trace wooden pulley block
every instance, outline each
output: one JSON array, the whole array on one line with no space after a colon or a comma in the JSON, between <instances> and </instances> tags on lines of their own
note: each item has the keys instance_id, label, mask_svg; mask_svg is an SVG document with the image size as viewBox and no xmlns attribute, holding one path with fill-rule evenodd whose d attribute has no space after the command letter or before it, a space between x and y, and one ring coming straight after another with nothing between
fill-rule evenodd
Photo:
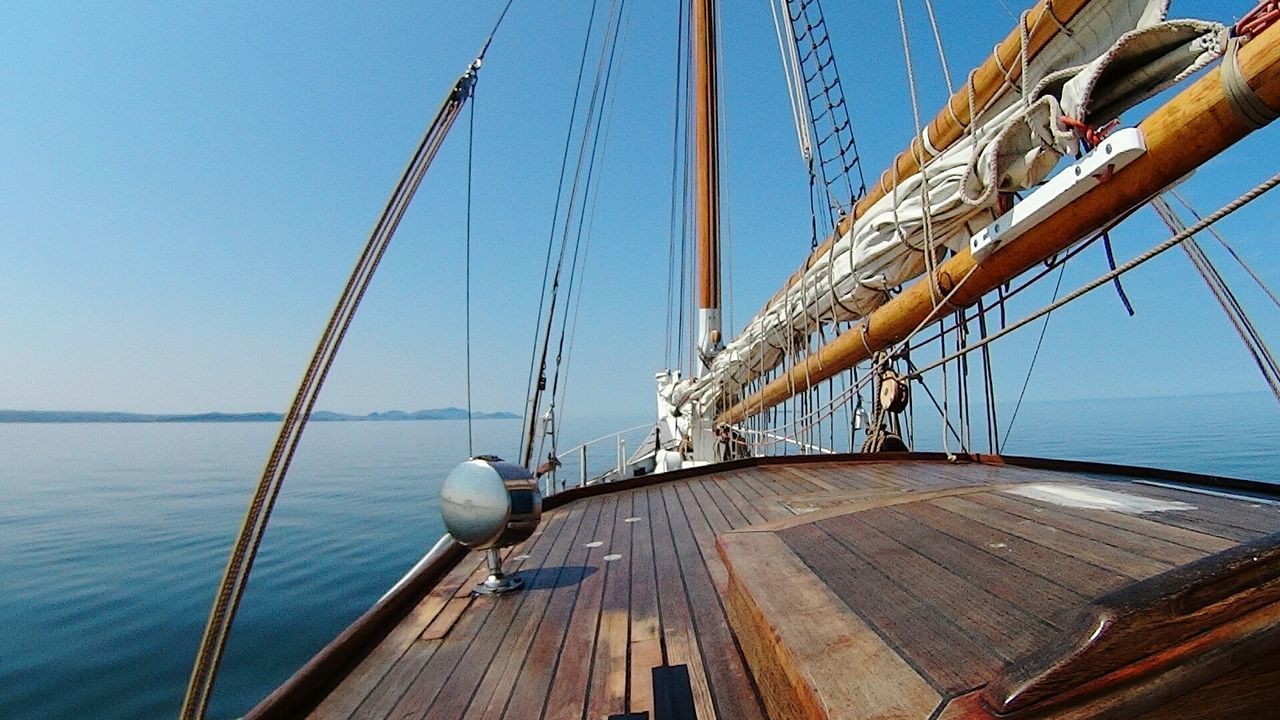
<instances>
[{"instance_id":1,"label":"wooden pulley block","mask_svg":"<svg viewBox=\"0 0 1280 720\"><path fill-rule=\"evenodd\" d=\"M881 378L879 392L880 405L887 411L895 414L902 412L907 406L909 399L909 387L907 382L892 371L886 371Z\"/></svg>"}]
</instances>

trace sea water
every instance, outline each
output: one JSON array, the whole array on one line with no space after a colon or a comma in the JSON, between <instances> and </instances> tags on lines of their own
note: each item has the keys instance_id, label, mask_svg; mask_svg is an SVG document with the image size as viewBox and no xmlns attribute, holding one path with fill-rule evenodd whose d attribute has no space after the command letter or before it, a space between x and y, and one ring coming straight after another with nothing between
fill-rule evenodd
<instances>
[{"instance_id":1,"label":"sea water","mask_svg":"<svg viewBox=\"0 0 1280 720\"><path fill-rule=\"evenodd\" d=\"M216 584L277 427L268 423L172 424L0 424L0 718L170 718L176 714ZM437 504L438 489L449 469L467 456L467 426L457 421L312 423L308 428L273 516L238 616L211 706L211 718L236 718L280 683L382 595L442 533ZM1025 403L1004 449L1006 453L1110 461L1213 473L1280 483L1280 412L1270 395ZM514 457L520 434L518 421L491 420L473 423L475 450ZM563 434L576 443L634 423L622 419L572 423ZM617 449L605 442L591 462L609 465ZM927 436L920 430L921 448L936 447Z\"/></svg>"}]
</instances>

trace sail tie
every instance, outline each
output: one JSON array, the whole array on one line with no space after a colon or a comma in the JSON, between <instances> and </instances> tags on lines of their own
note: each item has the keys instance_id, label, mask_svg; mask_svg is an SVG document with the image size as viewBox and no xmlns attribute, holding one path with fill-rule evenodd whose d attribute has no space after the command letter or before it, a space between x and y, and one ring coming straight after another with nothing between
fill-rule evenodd
<instances>
[{"instance_id":1,"label":"sail tie","mask_svg":"<svg viewBox=\"0 0 1280 720\"><path fill-rule=\"evenodd\" d=\"M1248 84L1239 65L1238 51L1242 43L1242 37L1237 35L1229 39L1220 71L1220 78L1223 91L1229 106L1236 117L1252 130L1260 129L1280 117L1280 111L1264 103Z\"/></svg>"}]
</instances>

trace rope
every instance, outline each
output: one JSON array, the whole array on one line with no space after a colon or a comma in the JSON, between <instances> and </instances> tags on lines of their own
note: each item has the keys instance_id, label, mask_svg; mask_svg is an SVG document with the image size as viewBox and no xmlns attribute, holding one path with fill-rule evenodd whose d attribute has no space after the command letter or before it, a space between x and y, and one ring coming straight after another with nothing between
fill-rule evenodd
<instances>
[{"instance_id":1,"label":"rope","mask_svg":"<svg viewBox=\"0 0 1280 720\"><path fill-rule=\"evenodd\" d=\"M347 282L310 361L249 504L212 605L180 711L180 720L201 720L205 715L232 625L273 508L308 419L344 336L402 217L428 169L470 94L484 55L483 49L449 92L418 145L364 247ZM487 49L497 28L497 24L483 47Z\"/></svg>"},{"instance_id":2,"label":"rope","mask_svg":"<svg viewBox=\"0 0 1280 720\"><path fill-rule=\"evenodd\" d=\"M593 29L598 0L592 0L587 26L587 31L584 37L568 128L564 146L556 196L553 206L553 215L544 262L544 273L539 296L539 304L534 327L529 373L526 386L529 396L526 406L524 423L530 430L529 436L522 439L521 456L527 456L525 444L532 442L531 432L536 420L537 409L535 405L535 368L538 385L545 385L545 343L541 355L541 366L538 361L538 351L549 278L551 274L551 259L553 252L570 149L573 136L572 132L578 111L590 40Z\"/></svg>"},{"instance_id":3,"label":"rope","mask_svg":"<svg viewBox=\"0 0 1280 720\"><path fill-rule=\"evenodd\" d=\"M466 389L468 457L474 457L473 426L472 381L471 332L471 252L472 230L472 197L475 97L475 83L472 82L472 101L468 107L468 136L467 159L466 190L464 276L464 317Z\"/></svg>"},{"instance_id":4,"label":"rope","mask_svg":"<svg viewBox=\"0 0 1280 720\"><path fill-rule=\"evenodd\" d=\"M1242 39L1238 36L1228 40L1219 75L1223 91L1229 106L1236 117L1252 130L1260 129L1280 117L1280 110L1272 108L1262 101L1248 84L1240 67L1238 53Z\"/></svg>"},{"instance_id":5,"label":"rope","mask_svg":"<svg viewBox=\"0 0 1280 720\"><path fill-rule=\"evenodd\" d=\"M1023 400L1036 364L1052 313L1046 313L1034 351L1015 406L1004 434L1004 443L1006 444L1014 426ZM1053 294L1053 300L1057 299L1065 271L1066 263L1061 263ZM1005 444L1001 444L998 449L1002 453Z\"/></svg>"},{"instance_id":6,"label":"rope","mask_svg":"<svg viewBox=\"0 0 1280 720\"><path fill-rule=\"evenodd\" d=\"M1219 243L1237 262L1255 282L1278 308L1280 308L1280 298L1255 270L1232 248L1215 228L1211 227L1207 230ZM1176 198L1191 215L1197 220L1202 219L1199 214L1177 190L1170 190L1169 194Z\"/></svg>"},{"instance_id":7,"label":"rope","mask_svg":"<svg viewBox=\"0 0 1280 720\"><path fill-rule=\"evenodd\" d=\"M1022 327L1040 317L1084 295L1100 286L1148 261L1230 215L1280 184L1280 173L1278 173L1185 230L1158 244L1112 271L1105 273L1087 284L1016 322L925 367L921 372L925 372L941 364L986 345Z\"/></svg>"},{"instance_id":8,"label":"rope","mask_svg":"<svg viewBox=\"0 0 1280 720\"><path fill-rule=\"evenodd\" d=\"M943 47L942 40L934 10L933 5L931 0L924 0L924 2L930 22L944 78L949 94L954 94L954 87L949 67ZM950 101L946 104L950 109Z\"/></svg>"},{"instance_id":9,"label":"rope","mask_svg":"<svg viewBox=\"0 0 1280 720\"><path fill-rule=\"evenodd\" d=\"M1227 283L1194 239L1190 238L1182 244L1190 260L1224 311L1276 398L1280 402L1280 366ZM1186 228L1183 220L1162 196L1157 196L1151 203L1156 212L1170 229L1175 232Z\"/></svg>"},{"instance_id":10,"label":"rope","mask_svg":"<svg viewBox=\"0 0 1280 720\"><path fill-rule=\"evenodd\" d=\"M666 334L664 338L664 358L668 368L675 368L682 353L682 341L672 354L671 337L683 338L684 249L686 241L681 237L681 255L677 256L676 241L678 217L677 198L681 120L684 116L681 90L684 86L684 36L685 24L684 11L686 3L678 3L674 99L674 111L671 162L671 192L668 247L666 314ZM679 284L675 280L678 266L680 275ZM675 288L679 288L679 299L676 298ZM678 318L679 328L673 328ZM681 222L682 235L684 226Z\"/></svg>"},{"instance_id":11,"label":"rope","mask_svg":"<svg viewBox=\"0 0 1280 720\"><path fill-rule=\"evenodd\" d=\"M579 195L578 190L583 174L583 166L586 161L588 137L598 108L597 104L602 82L606 57L612 57L609 51L608 28L616 29L619 22L620 0L614 0L605 32L606 40L601 46L601 53L597 67L574 175L570 188L561 237L560 250L551 283L549 308L546 317L546 323L541 343L538 380L532 387L521 465L529 466L532 458L533 440L540 408L542 392L547 388L545 374L559 296L560 281L568 246L568 237L574 216L574 211Z\"/></svg>"}]
</instances>

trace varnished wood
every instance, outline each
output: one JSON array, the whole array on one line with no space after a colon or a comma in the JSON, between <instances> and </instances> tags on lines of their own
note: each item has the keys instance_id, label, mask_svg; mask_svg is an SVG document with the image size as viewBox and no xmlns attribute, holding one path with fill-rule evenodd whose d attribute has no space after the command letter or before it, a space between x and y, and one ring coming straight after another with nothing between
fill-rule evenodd
<instances>
[{"instance_id":1,"label":"varnished wood","mask_svg":"<svg viewBox=\"0 0 1280 720\"><path fill-rule=\"evenodd\" d=\"M1265 649L1280 643L1280 534L1227 550L1116 591L1094 602L1079 618L1073 630L1060 641L1015 664L988 687L983 697L998 713L1007 714L1037 706L1100 693L1132 680L1137 673L1168 675L1175 664L1179 668L1177 682L1194 682L1195 677L1185 678L1187 666L1215 662L1240 664ZM1215 657L1228 648L1234 652L1231 659ZM1212 643L1204 641L1216 633Z\"/></svg>"},{"instance_id":2,"label":"varnished wood","mask_svg":"<svg viewBox=\"0 0 1280 720\"><path fill-rule=\"evenodd\" d=\"M928 125L925 131L933 148L941 153L962 137L967 126L972 122L971 110L985 108L1002 93L1014 88L1021 76L1022 28L1014 28L994 50L992 55L972 73L972 84L953 94L943 108ZM881 174L879 182L873 185L847 216L841 218L832 236L812 252L800 269L795 272L761 312L782 298L815 262L830 251L836 239L848 231L855 219L861 217L877 202L887 196L898 182L906 180L919 172L922 160L931 158L917 136L894 160L892 165ZM1033 60L1060 31L1060 23L1066 24L1087 5L1090 0L1041 0L1029 12L1027 57ZM970 86L973 92L971 106Z\"/></svg>"},{"instance_id":3,"label":"varnished wood","mask_svg":"<svg viewBox=\"0 0 1280 720\"><path fill-rule=\"evenodd\" d=\"M854 616L774 534L736 533L720 537L717 548L733 569L727 593L728 608L754 671L771 719L783 720L885 717L928 717L942 697L878 635Z\"/></svg>"},{"instance_id":4,"label":"varnished wood","mask_svg":"<svg viewBox=\"0 0 1280 720\"><path fill-rule=\"evenodd\" d=\"M693 45L693 158L694 162L695 234L698 249L699 293L699 309L718 309L720 305L720 211L719 178L717 47L717 23L716 0L690 0L690 38Z\"/></svg>"},{"instance_id":5,"label":"varnished wood","mask_svg":"<svg viewBox=\"0 0 1280 720\"><path fill-rule=\"evenodd\" d=\"M1099 185L978 264L967 247L842 334L718 416L717 422L733 425L839 373L902 340L930 320L975 304L983 295L1041 261L1121 218L1252 132L1229 108L1216 67L1139 123L1148 150L1116 174L1113 180ZM1261 100L1272 107L1280 107L1280 27L1272 26L1248 43L1239 54L1242 73ZM945 294L958 287L947 303L940 306L935 301L940 289Z\"/></svg>"},{"instance_id":6,"label":"varnished wood","mask_svg":"<svg viewBox=\"0 0 1280 720\"><path fill-rule=\"evenodd\" d=\"M967 693L991 681L1030 645L1048 646L1071 627L1075 611L1093 598L1165 570L1182 555L1209 554L1234 541L1197 525L1229 524L1243 532L1280 531L1280 512L1269 504L1093 479L1067 472L919 455L906 458L772 458L642 479L552 500L538 535L506 553L508 567L525 577L531 588L503 598L471 598L469 590L485 573L481 553L470 553L428 592L419 592L416 605L314 709L312 717L509 718L609 717L654 712L653 669L686 665L694 707L700 720L775 717L762 706L770 692L799 692L783 671L748 667L747 657L800 658L803 652L777 646L783 636L744 631L739 617L760 627L791 623L792 603L822 598L839 612L793 629L815 638L836 627L834 657L849 651L840 642L891 653L937 704L954 697L943 714L956 712ZM1003 492L1014 484L1060 481L1182 501L1195 509L1134 516L1062 507ZM1195 658L1175 664L1191 670L1200 685L1235 672L1228 660L1269 642L1255 608L1247 618L1200 633ZM783 545L805 583L771 587L780 575L763 553L751 573L727 564L717 543L764 538ZM805 680L817 698L881 692L899 676L881 674L868 686L863 668L835 662ZM1162 702L1195 689L1184 678L1152 672L1142 702ZM804 499L838 504L850 497L840 513L798 511ZM761 592L778 597L769 613L748 604ZM1076 703L1053 706L1057 714L1093 707ZM296 717L267 707L261 717ZM1155 551L1141 546L1136 537L1152 537ZM843 701L820 711L838 717Z\"/></svg>"}]
</instances>

